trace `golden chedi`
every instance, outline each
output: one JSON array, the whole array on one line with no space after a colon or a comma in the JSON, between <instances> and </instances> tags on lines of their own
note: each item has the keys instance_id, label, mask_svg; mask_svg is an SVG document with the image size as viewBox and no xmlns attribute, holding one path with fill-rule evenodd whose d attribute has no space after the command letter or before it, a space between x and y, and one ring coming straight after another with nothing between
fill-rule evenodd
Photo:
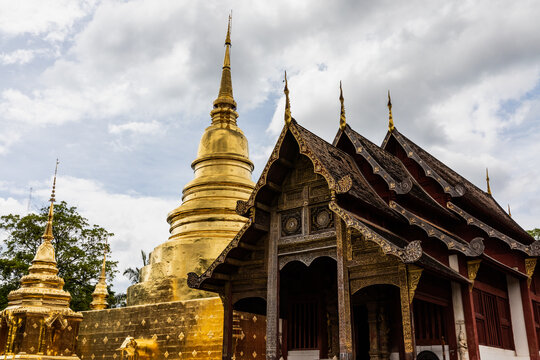
<instances>
[{"instance_id":1,"label":"golden chedi","mask_svg":"<svg viewBox=\"0 0 540 360\"><path fill-rule=\"evenodd\" d=\"M29 269L29 274L22 277L20 288L9 293L8 298L8 306L0 313L0 359L64 359L75 360L80 359L74 354L79 325L83 314L72 311L69 306L71 298L70 294L63 290L64 280L58 276L58 269L56 265L52 228L55 184L53 185L47 225L40 245Z\"/></svg>"},{"instance_id":2,"label":"golden chedi","mask_svg":"<svg viewBox=\"0 0 540 360\"><path fill-rule=\"evenodd\" d=\"M139 282L128 289L127 299L128 305L135 305L206 297L205 293L189 289L186 282L188 272L203 272L219 254L244 224L246 220L235 212L237 200L247 200L254 186L251 177L253 166L248 154L248 141L237 124L238 115L234 98L231 77L230 54L231 41L230 36L230 19L225 44L225 55L219 92L210 114L212 119L211 125L205 130L199 145L197 158L192 164L195 178L183 188L183 203L168 214L167 220L170 225L170 236L168 241L156 247L151 254L149 264L141 269Z\"/></svg>"},{"instance_id":3,"label":"golden chedi","mask_svg":"<svg viewBox=\"0 0 540 360\"><path fill-rule=\"evenodd\" d=\"M107 290L106 279L106 253L105 251L102 266L100 276L95 288L94 292L92 294L92 301L90 304L90 308L93 310L102 310L107 308L108 304L107 299L109 295Z\"/></svg>"}]
</instances>

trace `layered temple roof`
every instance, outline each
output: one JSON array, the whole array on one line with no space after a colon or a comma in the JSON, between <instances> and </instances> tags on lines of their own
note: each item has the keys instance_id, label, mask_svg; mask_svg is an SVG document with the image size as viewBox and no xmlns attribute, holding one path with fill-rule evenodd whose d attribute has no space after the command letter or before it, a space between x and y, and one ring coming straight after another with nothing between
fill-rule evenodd
<instances>
[{"instance_id":1,"label":"layered temple roof","mask_svg":"<svg viewBox=\"0 0 540 360\"><path fill-rule=\"evenodd\" d=\"M253 192L248 200L238 202L237 212L249 218L248 222L209 268L201 275L190 273L187 280L190 287L219 292L229 273L236 271L255 249L254 244L269 228L257 215L260 210L268 210L281 190L281 185L299 153L306 156L313 162L314 172L323 176L333 196L328 207L351 228L356 229L366 240L376 242L384 253L396 256L406 263L416 263L458 281L468 281L465 276L451 269L448 262L448 254L459 254L469 259L480 258L519 276L527 277L522 258L540 256L540 245L505 212L490 195L478 188L403 135L395 128L391 117L389 129L382 146L377 146L352 129L346 122L342 96L340 127L332 145L298 124L290 115L290 107L286 112L284 128Z\"/></svg>"}]
</instances>

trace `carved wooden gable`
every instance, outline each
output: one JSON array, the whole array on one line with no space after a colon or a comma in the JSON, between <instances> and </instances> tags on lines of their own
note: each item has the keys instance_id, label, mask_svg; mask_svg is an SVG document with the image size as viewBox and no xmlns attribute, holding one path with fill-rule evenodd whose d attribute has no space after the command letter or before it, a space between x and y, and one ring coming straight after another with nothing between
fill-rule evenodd
<instances>
[{"instance_id":1,"label":"carved wooden gable","mask_svg":"<svg viewBox=\"0 0 540 360\"><path fill-rule=\"evenodd\" d=\"M328 204L331 199L330 191L326 181L321 175L315 173L311 160L305 156L299 154L294 162L294 166L290 171L283 182L282 191L278 198L277 205L277 214L279 218L280 229L279 250L278 249L280 269L287 263L295 260L300 261L308 265L317 257L324 256L335 258L335 234L334 213L329 209Z\"/></svg>"}]
</instances>

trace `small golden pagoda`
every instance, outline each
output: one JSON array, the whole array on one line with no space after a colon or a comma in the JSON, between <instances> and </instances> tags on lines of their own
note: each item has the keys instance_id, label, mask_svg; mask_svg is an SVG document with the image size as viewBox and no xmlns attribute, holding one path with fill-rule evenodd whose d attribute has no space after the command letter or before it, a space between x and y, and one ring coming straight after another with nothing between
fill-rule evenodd
<instances>
[{"instance_id":1,"label":"small golden pagoda","mask_svg":"<svg viewBox=\"0 0 540 360\"><path fill-rule=\"evenodd\" d=\"M105 269L106 263L106 252L104 252L104 256L100 276L98 282L92 295L93 300L90 305L91 310L99 310L106 309L108 305L107 298L109 294L107 290L106 279L106 273Z\"/></svg>"},{"instance_id":2,"label":"small golden pagoda","mask_svg":"<svg viewBox=\"0 0 540 360\"><path fill-rule=\"evenodd\" d=\"M55 200L55 193L56 171L55 172L47 225L40 245L29 269L29 274L22 277L20 288L9 293L8 298L8 306L0 313L0 359L67 359L73 360L80 359L74 354L79 325L83 314L71 310L69 306L71 296L68 292L63 290L64 280L58 276L58 269L56 264L52 230L53 214L53 204Z\"/></svg>"},{"instance_id":3,"label":"small golden pagoda","mask_svg":"<svg viewBox=\"0 0 540 360\"><path fill-rule=\"evenodd\" d=\"M199 145L197 158L192 162L195 178L184 187L183 192L182 204L168 214L167 220L170 225L170 237L166 242L156 247L150 255L149 264L141 269L140 282L127 289L127 305L137 305L205 297L205 293L188 288L186 283L187 273L191 271L202 272L209 266L245 223L246 219L238 215L235 211L237 200L248 200L254 185L251 179L253 164L249 159L248 142L242 131L237 125L236 103L233 96L230 59L231 35L231 18L230 16L225 43L225 55L222 70L221 83L217 99L213 103L213 108L210 113L212 121L210 126L206 128Z\"/></svg>"}]
</instances>

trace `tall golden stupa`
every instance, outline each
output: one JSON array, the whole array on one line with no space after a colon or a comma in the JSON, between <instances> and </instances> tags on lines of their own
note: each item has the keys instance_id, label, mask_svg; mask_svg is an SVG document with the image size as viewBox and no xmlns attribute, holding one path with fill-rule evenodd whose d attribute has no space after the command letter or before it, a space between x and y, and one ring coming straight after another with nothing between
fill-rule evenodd
<instances>
[{"instance_id":1,"label":"tall golden stupa","mask_svg":"<svg viewBox=\"0 0 540 360\"><path fill-rule=\"evenodd\" d=\"M191 271L202 273L220 253L245 223L246 219L236 214L235 209L237 200L247 200L254 186L251 177L253 166L248 153L248 141L237 124L238 115L232 87L230 57L231 37L231 19L230 16L225 43L225 54L218 97L213 103L213 108L210 113L212 121L210 126L206 128L199 145L197 158L191 163L196 177L183 188L182 204L168 214L167 220L170 225L170 236L168 241L156 247L150 255L149 264L141 269L139 283L128 288L127 297L128 306L205 297L205 293L187 288L187 273Z\"/></svg>"}]
</instances>

